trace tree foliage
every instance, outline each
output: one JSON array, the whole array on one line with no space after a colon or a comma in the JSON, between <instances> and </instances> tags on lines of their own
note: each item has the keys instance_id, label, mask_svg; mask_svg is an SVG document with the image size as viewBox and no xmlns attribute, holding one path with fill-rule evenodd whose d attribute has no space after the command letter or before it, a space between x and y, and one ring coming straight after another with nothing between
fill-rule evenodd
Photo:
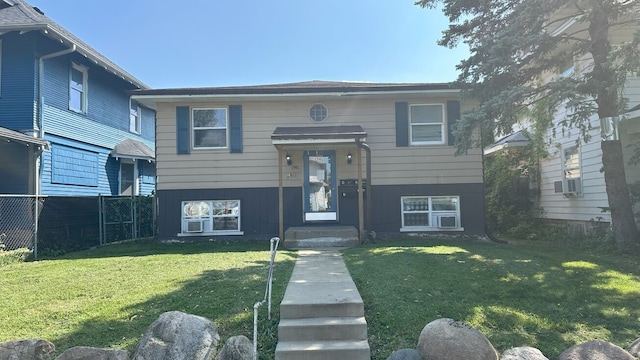
<instances>
[{"instance_id":1,"label":"tree foliage","mask_svg":"<svg viewBox=\"0 0 640 360\"><path fill-rule=\"evenodd\" d=\"M454 47L462 43L469 47L470 55L458 64L459 76L456 84L463 90L462 99L474 99L480 102L480 107L464 114L454 130L459 153L471 147L486 145L478 142L482 137L472 136L479 131L495 134L510 134L515 124L523 120L534 104L543 101L548 108L554 110L561 106L567 110L559 125L563 129L578 129L583 141L588 142L591 120L596 116L602 118L623 115L627 100L622 96L627 76L640 73L640 33L638 29L639 9L638 0L420 0L415 3L421 7L435 8L441 4L450 24L439 41L439 46ZM628 196L624 182L624 166L621 155L618 161L612 162L621 152L620 143L608 144L603 143L603 159L608 155L604 171L615 234L622 241L638 241ZM611 42L610 33L628 32L636 28L635 35L621 42ZM574 60L578 76L557 76Z\"/></svg>"}]
</instances>

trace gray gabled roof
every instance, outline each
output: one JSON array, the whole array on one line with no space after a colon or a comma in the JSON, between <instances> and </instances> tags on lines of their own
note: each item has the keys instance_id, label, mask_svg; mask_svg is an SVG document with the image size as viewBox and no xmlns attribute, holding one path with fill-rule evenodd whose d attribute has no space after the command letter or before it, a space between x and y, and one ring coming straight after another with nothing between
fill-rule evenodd
<instances>
[{"instance_id":1,"label":"gray gabled roof","mask_svg":"<svg viewBox=\"0 0 640 360\"><path fill-rule=\"evenodd\" d=\"M14 31L41 31L44 35L61 42L70 47L76 45L76 51L89 59L94 63L104 68L109 72L121 78L139 88L146 89L149 87L104 56L67 30L48 17L39 9L32 6L23 0L0 0L0 35L6 33Z\"/></svg>"},{"instance_id":2,"label":"gray gabled roof","mask_svg":"<svg viewBox=\"0 0 640 360\"><path fill-rule=\"evenodd\" d=\"M505 148L514 147L521 147L526 146L532 141L528 135L524 130L518 131L503 137L494 143L488 146L483 149L483 154L488 156L496 152Z\"/></svg>"},{"instance_id":3,"label":"gray gabled roof","mask_svg":"<svg viewBox=\"0 0 640 360\"><path fill-rule=\"evenodd\" d=\"M20 143L28 146L31 145L35 145L40 146L44 148L48 148L49 142L45 140L38 138L26 135L19 132L2 127L0 127L0 139L11 142L12 141Z\"/></svg>"},{"instance_id":4,"label":"gray gabled roof","mask_svg":"<svg viewBox=\"0 0 640 360\"><path fill-rule=\"evenodd\" d=\"M383 83L361 82L337 81L326 81L315 80L311 81L288 83L244 86L212 87L186 88L149 89L135 90L130 93L136 95L148 95L152 96L163 95L248 95L271 94L294 94L317 93L325 93L340 92L344 93L357 92L381 92L404 91L439 90L457 90L452 83Z\"/></svg>"},{"instance_id":5,"label":"gray gabled roof","mask_svg":"<svg viewBox=\"0 0 640 360\"><path fill-rule=\"evenodd\" d=\"M141 160L155 161L155 152L143 143L139 141L128 138L117 144L111 152L111 156L118 158L143 159Z\"/></svg>"}]
</instances>

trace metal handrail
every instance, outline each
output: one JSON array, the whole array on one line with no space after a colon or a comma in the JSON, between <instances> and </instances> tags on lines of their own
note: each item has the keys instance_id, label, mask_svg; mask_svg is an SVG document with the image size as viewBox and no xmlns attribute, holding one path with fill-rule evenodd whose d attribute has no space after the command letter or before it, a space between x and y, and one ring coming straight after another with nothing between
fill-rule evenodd
<instances>
[{"instance_id":1,"label":"metal handrail","mask_svg":"<svg viewBox=\"0 0 640 360\"><path fill-rule=\"evenodd\" d=\"M253 360L257 360L257 343L258 321L258 308L266 303L268 304L268 319L271 320L271 306L272 284L273 270L275 259L276 254L280 239L279 237L272 237L270 240L270 261L268 274L264 297L262 301L259 301L254 304L254 318L253 341Z\"/></svg>"}]
</instances>

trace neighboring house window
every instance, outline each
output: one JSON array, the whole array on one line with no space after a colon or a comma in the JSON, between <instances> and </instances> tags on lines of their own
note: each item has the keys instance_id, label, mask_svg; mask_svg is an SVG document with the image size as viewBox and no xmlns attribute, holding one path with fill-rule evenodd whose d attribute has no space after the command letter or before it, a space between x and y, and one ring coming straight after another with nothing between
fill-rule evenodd
<instances>
[{"instance_id":1,"label":"neighboring house window","mask_svg":"<svg viewBox=\"0 0 640 360\"><path fill-rule=\"evenodd\" d=\"M136 103L131 102L130 107L130 131L134 133L139 134L141 133L141 112L140 107L135 104Z\"/></svg>"},{"instance_id":2,"label":"neighboring house window","mask_svg":"<svg viewBox=\"0 0 640 360\"><path fill-rule=\"evenodd\" d=\"M69 95L69 109L75 111L83 113L87 113L87 87L88 69L82 65L72 64L70 72Z\"/></svg>"},{"instance_id":3,"label":"neighboring house window","mask_svg":"<svg viewBox=\"0 0 640 360\"><path fill-rule=\"evenodd\" d=\"M581 192L580 164L579 151L578 146L572 146L563 149L563 193L577 193Z\"/></svg>"},{"instance_id":4,"label":"neighboring house window","mask_svg":"<svg viewBox=\"0 0 640 360\"><path fill-rule=\"evenodd\" d=\"M326 106L322 104L314 104L310 109L309 115L312 120L316 122L321 122L325 120L328 116L328 111Z\"/></svg>"},{"instance_id":5,"label":"neighboring house window","mask_svg":"<svg viewBox=\"0 0 640 360\"><path fill-rule=\"evenodd\" d=\"M462 230L460 218L460 200L458 196L406 196L401 198L402 220L402 226L401 231L433 231L454 230L458 231Z\"/></svg>"},{"instance_id":6,"label":"neighboring house window","mask_svg":"<svg viewBox=\"0 0 640 360\"><path fill-rule=\"evenodd\" d=\"M410 105L410 112L409 116L410 120L410 139L412 145L444 144L445 140L445 132L444 109L443 104L421 104L417 105Z\"/></svg>"},{"instance_id":7,"label":"neighboring house window","mask_svg":"<svg viewBox=\"0 0 640 360\"><path fill-rule=\"evenodd\" d=\"M228 235L242 235L241 226L241 221L240 200L206 200L202 201L182 201L182 222L181 231L182 235L198 235L198 233Z\"/></svg>"},{"instance_id":8,"label":"neighboring house window","mask_svg":"<svg viewBox=\"0 0 640 360\"><path fill-rule=\"evenodd\" d=\"M120 195L124 195L133 196L138 195L138 187L136 163L134 160L121 159L120 168Z\"/></svg>"},{"instance_id":9,"label":"neighboring house window","mask_svg":"<svg viewBox=\"0 0 640 360\"><path fill-rule=\"evenodd\" d=\"M192 113L193 149L227 148L228 129L227 124L227 108L193 108Z\"/></svg>"},{"instance_id":10,"label":"neighboring house window","mask_svg":"<svg viewBox=\"0 0 640 360\"><path fill-rule=\"evenodd\" d=\"M559 76L565 78L571 77L574 75L575 71L575 66L573 57L569 57L571 58L567 58L564 62L559 65Z\"/></svg>"}]
</instances>

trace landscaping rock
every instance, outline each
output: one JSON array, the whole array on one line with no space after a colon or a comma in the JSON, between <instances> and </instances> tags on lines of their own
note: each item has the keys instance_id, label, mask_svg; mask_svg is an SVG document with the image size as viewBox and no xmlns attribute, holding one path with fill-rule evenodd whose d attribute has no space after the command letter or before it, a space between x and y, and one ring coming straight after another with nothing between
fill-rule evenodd
<instances>
[{"instance_id":1,"label":"landscaping rock","mask_svg":"<svg viewBox=\"0 0 640 360\"><path fill-rule=\"evenodd\" d=\"M566 350L560 355L559 360L635 360L635 358L629 353L623 349L613 344L599 340L594 340L582 344L576 345Z\"/></svg>"},{"instance_id":2,"label":"landscaping rock","mask_svg":"<svg viewBox=\"0 0 640 360\"><path fill-rule=\"evenodd\" d=\"M389 360L422 360L422 359L418 351L414 349L403 349L395 351L386 359Z\"/></svg>"},{"instance_id":3,"label":"landscaping rock","mask_svg":"<svg viewBox=\"0 0 640 360\"><path fill-rule=\"evenodd\" d=\"M25 340L17 340L0 343L0 359L21 360L48 360L52 358L55 351L55 347L53 343L42 339L27 339Z\"/></svg>"},{"instance_id":4,"label":"landscaping rock","mask_svg":"<svg viewBox=\"0 0 640 360\"><path fill-rule=\"evenodd\" d=\"M165 312L153 323L149 326L136 348L132 360L208 360L213 359L216 353L216 347L220 339L217 326L206 318L177 311Z\"/></svg>"},{"instance_id":5,"label":"landscaping rock","mask_svg":"<svg viewBox=\"0 0 640 360\"><path fill-rule=\"evenodd\" d=\"M253 360L253 343L245 336L241 335L239 336L235 336L228 339L221 350L218 354L215 359L218 360Z\"/></svg>"},{"instance_id":6,"label":"landscaping rock","mask_svg":"<svg viewBox=\"0 0 640 360\"><path fill-rule=\"evenodd\" d=\"M632 356L634 356L638 358L640 358L640 338L637 339L629 345L627 349Z\"/></svg>"},{"instance_id":7,"label":"landscaping rock","mask_svg":"<svg viewBox=\"0 0 640 360\"><path fill-rule=\"evenodd\" d=\"M129 360L128 352L124 350L95 348L91 347L78 346L66 350L61 355L56 358L56 360Z\"/></svg>"},{"instance_id":8,"label":"landscaping rock","mask_svg":"<svg viewBox=\"0 0 640 360\"><path fill-rule=\"evenodd\" d=\"M500 360L550 360L544 356L540 350L532 347L515 347L505 351L500 358Z\"/></svg>"},{"instance_id":9,"label":"landscaping rock","mask_svg":"<svg viewBox=\"0 0 640 360\"><path fill-rule=\"evenodd\" d=\"M442 318L431 322L424 327L419 337L417 349L423 360L443 360L454 359L477 360L497 360L498 356L497 352L487 338L477 330L463 323L446 318Z\"/></svg>"}]
</instances>

